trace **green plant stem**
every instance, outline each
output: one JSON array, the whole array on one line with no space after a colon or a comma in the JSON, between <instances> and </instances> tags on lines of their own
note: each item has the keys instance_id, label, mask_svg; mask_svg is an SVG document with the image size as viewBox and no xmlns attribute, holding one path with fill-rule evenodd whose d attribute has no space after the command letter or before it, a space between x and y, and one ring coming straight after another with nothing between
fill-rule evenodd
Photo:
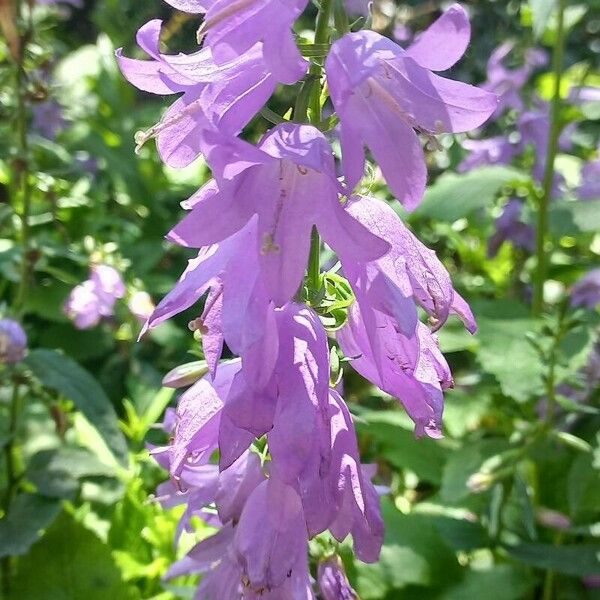
<instances>
[{"instance_id":1,"label":"green plant stem","mask_svg":"<svg viewBox=\"0 0 600 600\"><path fill-rule=\"evenodd\" d=\"M544 580L542 596L542 600L552 600L554 593L555 571L548 569L546 572ZM564 537L563 532L557 532L554 542L554 546L556 547L560 546L562 542Z\"/></svg>"},{"instance_id":2,"label":"green plant stem","mask_svg":"<svg viewBox=\"0 0 600 600\"><path fill-rule=\"evenodd\" d=\"M558 141L562 125L561 118L561 87L564 57L565 37L564 15L566 0L558 0L558 22L557 37L553 51L552 68L554 79L553 96L550 111L550 129L545 167L542 184L542 193L539 199L537 222L536 245L537 266L534 280L533 301L533 316L539 316L543 310L544 302L544 288L547 277L548 263L548 243L549 207L552 197L555 169L555 161L558 149Z\"/></svg>"},{"instance_id":3,"label":"green plant stem","mask_svg":"<svg viewBox=\"0 0 600 600\"><path fill-rule=\"evenodd\" d=\"M319 234L315 227L312 230L307 279L308 286L311 291L317 292L320 287L320 258L321 242ZM322 66L313 61L310 71L310 76L315 78L316 82L312 88L309 103L309 119L312 124L317 125L321 122L322 117L321 100L322 89L321 80ZM315 33L315 44L324 44L328 42L329 30L329 25L331 17L333 4L333 0L321 0L321 5L317 17Z\"/></svg>"},{"instance_id":4,"label":"green plant stem","mask_svg":"<svg viewBox=\"0 0 600 600\"><path fill-rule=\"evenodd\" d=\"M8 434L8 439L4 447L5 462L6 470L6 488L4 496L2 500L2 509L7 515L15 495L19 479L18 470L18 463L16 453L17 449L16 440L19 416L20 396L19 384L15 381L9 411ZM10 591L11 570L12 566L10 556L4 556L1 563L3 597L7 598Z\"/></svg>"},{"instance_id":5,"label":"green plant stem","mask_svg":"<svg viewBox=\"0 0 600 600\"><path fill-rule=\"evenodd\" d=\"M25 58L31 31L31 18L26 30L21 36L21 50L15 64L15 96L17 101L15 130L18 155L15 163L17 167L15 176L16 182L13 193L13 205L20 221L20 239L21 251L20 280L15 294L13 308L17 314L22 313L23 307L27 294L31 266L29 253L30 245L30 234L29 219L31 210L32 192L30 180L30 160L27 130L27 115ZM21 0L17 5L17 17L23 21L23 7L27 4Z\"/></svg>"}]
</instances>

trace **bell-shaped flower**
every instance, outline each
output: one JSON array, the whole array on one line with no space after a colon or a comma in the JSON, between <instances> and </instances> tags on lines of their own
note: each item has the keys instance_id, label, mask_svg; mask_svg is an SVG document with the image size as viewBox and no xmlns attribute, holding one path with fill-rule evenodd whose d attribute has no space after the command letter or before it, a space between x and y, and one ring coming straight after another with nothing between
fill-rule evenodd
<instances>
[{"instance_id":1,"label":"bell-shaped flower","mask_svg":"<svg viewBox=\"0 0 600 600\"><path fill-rule=\"evenodd\" d=\"M451 373L434 336L423 323L418 322L415 336L407 337L401 333L393 319L375 309L364 314L369 318L364 318L360 305L356 303L350 308L348 322L336 335L341 348L356 370L375 385L400 401L415 424L415 435L419 437L425 434L434 438L441 437L443 405L443 391L453 386Z\"/></svg>"},{"instance_id":2,"label":"bell-shaped flower","mask_svg":"<svg viewBox=\"0 0 600 600\"><path fill-rule=\"evenodd\" d=\"M344 401L338 393L331 389L329 396L329 409L331 428L332 451L330 473L330 481L333 487L333 494L335 505L335 517L329 528L334 537L341 542L350 532L353 537L354 551L357 557L364 562L374 562L378 560L384 533L384 525L380 510L379 496L369 477L369 469L360 463L357 439L351 415Z\"/></svg>"},{"instance_id":3,"label":"bell-shaped flower","mask_svg":"<svg viewBox=\"0 0 600 600\"><path fill-rule=\"evenodd\" d=\"M24 359L27 349L27 335L19 322L9 318L0 319L0 364L16 364Z\"/></svg>"},{"instance_id":4,"label":"bell-shaped flower","mask_svg":"<svg viewBox=\"0 0 600 600\"><path fill-rule=\"evenodd\" d=\"M573 306L587 308L591 310L595 308L600 302L600 269L593 269L586 274L574 284L571 290L571 302Z\"/></svg>"},{"instance_id":5,"label":"bell-shaped flower","mask_svg":"<svg viewBox=\"0 0 600 600\"><path fill-rule=\"evenodd\" d=\"M455 3L406 50L374 31L361 31L346 35L333 44L326 62L327 78L334 106L340 118L340 136L346 185L353 189L363 175L365 158L364 145L370 148L394 194L409 210L414 209L422 199L427 176L423 151L415 130L431 135L446 132L468 131L484 123L496 107L496 96L475 87L435 75L432 71L448 70L463 54L470 40L470 24L464 9Z\"/></svg>"},{"instance_id":6,"label":"bell-shaped flower","mask_svg":"<svg viewBox=\"0 0 600 600\"><path fill-rule=\"evenodd\" d=\"M305 568L308 538L301 500L293 487L273 476L255 488L245 504L240 520L235 530L234 547L237 558L242 567L244 585L257 595L267 593L284 585L286 581L292 578L297 570L307 575ZM279 598L283 596L273 596Z\"/></svg>"},{"instance_id":7,"label":"bell-shaped flower","mask_svg":"<svg viewBox=\"0 0 600 600\"><path fill-rule=\"evenodd\" d=\"M218 191L204 192L199 200L193 201L191 211L169 234L169 239L185 246L199 248L218 243L245 227L250 219L257 215L258 248L250 242L241 252L242 256L258 251L260 269L269 297L279 307L292 299L301 284L308 260L312 227L316 226L329 246L336 251L344 249L346 255L357 261L376 259L388 250L388 245L371 233L344 210L338 198L339 189L331 147L321 132L311 126L286 123L276 127L265 136L257 148L239 140L215 137L215 146L207 152L207 159L215 175Z\"/></svg>"},{"instance_id":8,"label":"bell-shaped flower","mask_svg":"<svg viewBox=\"0 0 600 600\"><path fill-rule=\"evenodd\" d=\"M258 42L263 42L265 60L269 69L280 82L287 84L292 84L299 80L307 70L308 64L302 57L296 45L292 29L293 24L306 8L308 0L165 0L172 6L184 12L206 15L198 33L199 39L203 37L205 46L211 49L216 61L222 63L233 59L245 53Z\"/></svg>"},{"instance_id":9,"label":"bell-shaped flower","mask_svg":"<svg viewBox=\"0 0 600 600\"><path fill-rule=\"evenodd\" d=\"M171 445L166 448L153 450L153 454L158 455L168 451L168 466L172 476L178 478L190 460L199 465L207 463L213 451L217 448L219 436L219 429L222 410L234 378L241 367L240 360L233 360L222 364L214 379L208 375L193 384L180 398L177 405L175 423Z\"/></svg>"},{"instance_id":10,"label":"bell-shaped flower","mask_svg":"<svg viewBox=\"0 0 600 600\"><path fill-rule=\"evenodd\" d=\"M435 330L441 327L452 313L461 317L470 332L474 332L476 328L473 316L465 302L454 289L449 274L434 252L421 243L408 229L392 208L383 201L363 196L353 196L347 204L347 212L369 230L390 245L390 250L384 255L371 262L360 264L344 258L343 250L341 256L344 273L353 287L364 316L368 308L374 308L395 319L396 326L406 335L411 336L415 330L417 322L416 303L428 313Z\"/></svg>"},{"instance_id":11,"label":"bell-shaped flower","mask_svg":"<svg viewBox=\"0 0 600 600\"><path fill-rule=\"evenodd\" d=\"M346 575L342 561L338 556L334 556L319 563L317 574L317 578L319 589L324 600L358 600L358 596L350 584Z\"/></svg>"},{"instance_id":12,"label":"bell-shaped flower","mask_svg":"<svg viewBox=\"0 0 600 600\"><path fill-rule=\"evenodd\" d=\"M158 149L163 161L174 167L185 167L201 154L205 130L213 128L230 135L237 135L262 107L274 91L277 80L269 71L264 61L262 44L258 44L248 49L247 53L223 64L216 64L208 47L192 54L164 55L159 51L161 20L154 20L141 27L137 35L138 44L152 59L140 60L123 57L121 49L117 50L117 58L121 71L128 81L143 91L161 95L183 94L169 109L158 124L136 137L139 145L152 138L157 138Z\"/></svg>"},{"instance_id":13,"label":"bell-shaped flower","mask_svg":"<svg viewBox=\"0 0 600 600\"><path fill-rule=\"evenodd\" d=\"M488 241L488 256L493 257L497 254L502 244L506 241L510 241L516 247L531 253L534 251L536 242L535 228L522 220L523 202L515 198L511 198L506 204L501 215L497 218L495 223L496 231Z\"/></svg>"},{"instance_id":14,"label":"bell-shaped flower","mask_svg":"<svg viewBox=\"0 0 600 600\"><path fill-rule=\"evenodd\" d=\"M467 156L458 166L458 172L466 172L479 167L491 165L509 165L512 161L519 151L518 145L514 144L505 136L497 136L492 138L482 139L467 139L462 142L462 147L470 153Z\"/></svg>"},{"instance_id":15,"label":"bell-shaped flower","mask_svg":"<svg viewBox=\"0 0 600 600\"><path fill-rule=\"evenodd\" d=\"M498 117L507 110L513 109L521 111L524 105L521 96L521 91L536 68L545 65L548 59L547 55L542 49L530 48L525 52L523 65L516 68L510 68L505 65L508 56L513 52L515 44L511 41L506 41L493 51L488 61L487 68L487 80L482 87L498 96L499 102L493 116Z\"/></svg>"},{"instance_id":16,"label":"bell-shaped flower","mask_svg":"<svg viewBox=\"0 0 600 600\"><path fill-rule=\"evenodd\" d=\"M600 159L595 160L587 163L582 167L581 176L581 183L576 192L577 197L581 200L600 200Z\"/></svg>"},{"instance_id":17,"label":"bell-shaped flower","mask_svg":"<svg viewBox=\"0 0 600 600\"><path fill-rule=\"evenodd\" d=\"M463 54L470 40L470 25L465 10L455 3L406 50L378 33L366 30L348 34L334 43L326 62L327 78L334 106L340 118L340 134L344 171L348 188L353 189L363 175L365 158L364 145L368 146L379 164L391 190L410 211L421 202L426 184L426 166L420 142L414 130L430 135L446 132L465 132L483 124L496 108L496 96L472 86L435 75L432 71L448 70Z\"/></svg>"}]
</instances>

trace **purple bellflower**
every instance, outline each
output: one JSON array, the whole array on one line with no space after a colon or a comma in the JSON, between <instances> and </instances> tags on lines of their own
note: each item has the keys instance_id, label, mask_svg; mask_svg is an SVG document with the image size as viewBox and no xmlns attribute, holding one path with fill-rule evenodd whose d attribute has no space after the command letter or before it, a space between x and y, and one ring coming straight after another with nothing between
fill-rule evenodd
<instances>
[{"instance_id":1,"label":"purple bellflower","mask_svg":"<svg viewBox=\"0 0 600 600\"><path fill-rule=\"evenodd\" d=\"M279 306L289 301L299 288L308 260L311 230L316 225L326 241L334 250L338 249L356 260L368 261L384 254L389 246L350 216L343 208L338 199L339 185L335 176L335 167L331 148L323 135L313 126L289 124L277 125L256 148L238 140L231 140L228 148L221 145L206 154L215 175L218 191L206 194L204 190L187 217L169 233L169 239L185 246L199 248L220 242L245 227L250 220L256 219L257 239L254 245L259 255L258 261L271 299ZM248 243L245 254L250 254L252 245Z\"/></svg>"},{"instance_id":2,"label":"purple bellflower","mask_svg":"<svg viewBox=\"0 0 600 600\"><path fill-rule=\"evenodd\" d=\"M509 165L515 156L519 153L519 146L511 143L507 137L503 136L497 136L492 138L482 139L467 139L462 142L463 148L469 152L466 158L458 165L458 172L466 172L479 167L491 165Z\"/></svg>"},{"instance_id":3,"label":"purple bellflower","mask_svg":"<svg viewBox=\"0 0 600 600\"><path fill-rule=\"evenodd\" d=\"M535 246L535 231L534 227L522 221L521 217L523 209L523 202L514 198L509 200L503 209L502 213L495 222L496 231L489 241L487 255L491 258L496 256L502 244L506 241L510 241L517 248L524 250L529 253L533 253Z\"/></svg>"},{"instance_id":4,"label":"purple bellflower","mask_svg":"<svg viewBox=\"0 0 600 600\"><path fill-rule=\"evenodd\" d=\"M571 292L571 302L573 306L578 306L593 309L600 303L600 269L594 269L589 272L573 285Z\"/></svg>"},{"instance_id":5,"label":"purple bellflower","mask_svg":"<svg viewBox=\"0 0 600 600\"><path fill-rule=\"evenodd\" d=\"M339 557L334 556L320 563L318 569L318 583L321 594L324 600L358 600L358 595L351 586L348 580L342 563Z\"/></svg>"},{"instance_id":6,"label":"purple bellflower","mask_svg":"<svg viewBox=\"0 0 600 600\"><path fill-rule=\"evenodd\" d=\"M465 11L455 4L406 50L374 32L349 33L334 43L326 62L326 74L340 124L344 185L338 179L331 143L315 126L288 122L275 126L254 146L236 137L280 83L295 83L308 69L294 42L292 27L308 0L167 0L175 8L205 17L198 33L204 47L194 54L165 55L159 51L160 21L152 21L138 31L138 42L152 60L140 61L117 55L124 74L137 87L156 94L182 94L158 125L138 138L139 143L155 136L164 162L181 168L202 153L215 177L182 204L189 214L167 234L170 241L198 251L177 283L146 320L145 331L205 300L189 326L201 338L204 360L172 370L165 379L171 387L187 387L164 419L171 443L151 450L171 478L158 489L158 500L165 506L185 505L177 534L190 529L198 516L218 530L170 568L167 578L196 572L203 575L196 600L315 600L308 560L308 540L327 531L340 543L351 535L356 556L367 563L377 561L385 534L373 466L361 464L352 416L338 389L332 389L328 335L319 315L319 296L308 279L310 307L300 302L315 229L340 260L341 272L355 294L344 325L336 333L339 345L358 372L401 402L414 422L416 436L440 437L444 390L452 386L452 377L433 333L455 313L472 333L477 328L467 303L455 292L447 272L433 252L420 243L385 202L351 195L363 174L366 145L378 160L394 194L410 210L422 199L426 178L425 157L415 130L428 136L443 132L462 132L481 125L497 107L494 94L432 73L449 69L464 53L471 34ZM317 581L325 600L352 600L357 598L338 561L321 562ZM101 303L115 296L115 290L102 295L94 278L84 290ZM238 358L221 361L224 345ZM419 320L420 309L428 315L429 326Z\"/></svg>"},{"instance_id":7,"label":"purple bellflower","mask_svg":"<svg viewBox=\"0 0 600 600\"><path fill-rule=\"evenodd\" d=\"M156 136L159 153L165 162L174 167L185 167L202 153L203 131L214 128L225 134L237 135L262 107L273 92L278 82L267 68L263 58L263 46L259 43L250 48L246 54L220 65L215 62L209 48L204 48L193 54L164 55L160 53L159 44L161 20L154 20L141 27L137 35L138 45L153 59L148 61L139 60L123 57L121 49L117 50L117 57L122 73L130 82L141 90L160 95L183 94L167 111L159 123L136 137L139 145Z\"/></svg>"},{"instance_id":8,"label":"purple bellflower","mask_svg":"<svg viewBox=\"0 0 600 600\"><path fill-rule=\"evenodd\" d=\"M205 39L205 46L210 48L217 64L222 64L243 55L258 42L262 42L264 46L264 59L269 70L281 83L292 84L299 80L307 70L308 64L302 57L296 45L292 29L293 24L306 7L308 0L165 0L172 6L184 12L195 14L204 14L204 20L198 32L198 39Z\"/></svg>"},{"instance_id":9,"label":"purple bellflower","mask_svg":"<svg viewBox=\"0 0 600 600\"><path fill-rule=\"evenodd\" d=\"M581 174L581 183L576 192L577 196L580 200L600 200L600 158L587 163L583 166Z\"/></svg>"},{"instance_id":10,"label":"purple bellflower","mask_svg":"<svg viewBox=\"0 0 600 600\"><path fill-rule=\"evenodd\" d=\"M505 66L505 61L514 48L514 42L508 41L498 47L491 55L487 66L488 78L482 87L498 96L499 100L498 106L493 116L498 117L507 110L512 109L522 111L524 106L521 96L521 90L537 67L544 66L548 60L546 53L539 49L528 49L525 54L524 63L521 67L512 69Z\"/></svg>"},{"instance_id":11,"label":"purple bellflower","mask_svg":"<svg viewBox=\"0 0 600 600\"><path fill-rule=\"evenodd\" d=\"M126 290L122 278L116 269L107 265L94 265L91 269L90 278L73 288L64 306L64 312L74 322L76 327L80 329L86 329L96 326L103 317L109 317L113 315L115 302L119 299L124 297Z\"/></svg>"},{"instance_id":12,"label":"purple bellflower","mask_svg":"<svg viewBox=\"0 0 600 600\"><path fill-rule=\"evenodd\" d=\"M21 361L25 356L27 349L27 336L21 325L16 321L9 318L0 319L0 364L15 364Z\"/></svg>"},{"instance_id":13,"label":"purple bellflower","mask_svg":"<svg viewBox=\"0 0 600 600\"><path fill-rule=\"evenodd\" d=\"M379 164L391 190L407 209L414 209L422 200L427 176L424 155L415 130L430 136L445 132L464 132L483 124L496 108L497 100L495 95L472 86L435 75L432 71L444 71L454 65L464 53L470 39L470 25L465 10L458 5L453 5L405 50L390 40L372 31L363 31L349 34L334 43L326 62L327 77L334 106L340 118L340 139L342 147L344 172L348 188L353 189L363 176L365 158L364 145L368 146Z\"/></svg>"}]
</instances>

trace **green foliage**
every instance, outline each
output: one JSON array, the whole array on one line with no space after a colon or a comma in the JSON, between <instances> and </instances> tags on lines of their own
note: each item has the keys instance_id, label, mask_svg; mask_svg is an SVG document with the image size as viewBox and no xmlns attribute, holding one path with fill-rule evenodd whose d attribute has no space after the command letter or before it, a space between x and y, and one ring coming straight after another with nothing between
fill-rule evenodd
<instances>
[{"instance_id":1,"label":"green foliage","mask_svg":"<svg viewBox=\"0 0 600 600\"><path fill-rule=\"evenodd\" d=\"M54 499L35 494L20 494L13 502L8 513L0 522L0 557L21 555L26 553L34 542L38 539L41 530L45 528L53 521L60 511L60 502Z\"/></svg>"},{"instance_id":2,"label":"green foliage","mask_svg":"<svg viewBox=\"0 0 600 600\"><path fill-rule=\"evenodd\" d=\"M37 6L25 65L28 145L25 155L16 138L15 73L4 38L0 39L0 314L24 317L31 350L24 364L0 368L0 554L12 588L6 600L180 600L193 598L197 576L163 582L167 568L213 529L194 518L194 533L184 533L178 550L173 546L183 508L163 509L152 497L167 475L149 456L144 444L166 445L168 436L157 427L178 393L160 386L163 373L203 355L186 327L199 307L136 340L141 326L125 305L134 292L145 289L158 302L178 278L190 254L161 240L181 215L180 203L210 176L202 159L179 171L162 166L151 143L135 155L134 133L158 121L168 101L134 91L121 77L114 58L115 47L134 57L134 31L150 18L163 18L169 25L166 51L195 50L196 19L180 20L165 4L127 0L90 0L68 17L53 7ZM505 203L513 197L524 202L523 223L535 226L541 190L532 165L545 148L530 147L507 166L492 165L460 173L456 167L464 159L463 134L440 136L440 149L425 148L431 181L424 201L411 215L402 215L418 237L435 250L476 315L480 331L471 337L454 316L437 335L454 374L455 388L446 392L444 440L414 439L412 423L397 402L362 380L332 348L332 384L341 384L355 418L362 457L379 468L375 481L382 486L386 536L380 562L367 566L352 559L348 541L340 546L350 579L363 600L520 600L531 598L586 600L595 597L582 578L600 572L600 377L597 348L600 319L597 309L576 309L568 303L572 286L584 273L600 266L600 198L582 201L576 196L584 165L598 156L600 102L573 105L568 98L578 86L600 86L597 60L598 0L568 2L566 67L561 86L562 124L577 123L577 130L561 148L557 164L568 185L550 203L549 274L544 317L532 317L528 303L537 265L530 252L506 240L492 258L487 247ZM451 77L474 83L484 81L489 54L502 42L515 40L507 65L518 69L532 45L552 51L557 37L556 0L485 1L468 3L474 26L471 46ZM72 287L86 278L91 263L112 264L123 274L128 295L117 303L115 315L88 331L75 330L62 308ZM332 337L345 322L355 295L336 265L329 264L317 296L304 298L317 307ZM389 33L401 22L418 31L430 25L438 4L412 0L395 4L375 1L374 25ZM271 122L279 122L298 95L308 105L315 78L300 88L281 89L244 133L255 141ZM522 92L526 107L551 98L556 78L547 65L538 67ZM22 197L14 192L25 157L31 190L30 241L25 251L22 242ZM511 111L485 127L483 136L521 135L518 111ZM299 24L304 55L321 60L328 48L311 42L308 19ZM363 187L383 201L391 198L378 173L371 166ZM341 0L335 2L336 34L348 27ZM55 132L43 131L54 119L38 115L49 108L60 115ZM19 306L15 301L25 264L27 293ZM339 120L334 112L318 125L329 132Z\"/></svg>"},{"instance_id":3,"label":"green foliage","mask_svg":"<svg viewBox=\"0 0 600 600\"><path fill-rule=\"evenodd\" d=\"M65 511L55 522L44 537L32 548L30 553L20 561L13 583L9 600L25 599L32 600L80 600L84 598L91 600L139 600L140 596L134 590L123 583L120 572L113 561L109 548L89 530L79 523Z\"/></svg>"},{"instance_id":4,"label":"green foliage","mask_svg":"<svg viewBox=\"0 0 600 600\"><path fill-rule=\"evenodd\" d=\"M75 405L96 428L112 451L122 464L127 465L127 445L125 439L119 429L116 414L108 398L99 384L90 374L72 359L55 351L39 349L30 353L26 361L28 366L44 386L55 390L64 397L72 401Z\"/></svg>"}]
</instances>

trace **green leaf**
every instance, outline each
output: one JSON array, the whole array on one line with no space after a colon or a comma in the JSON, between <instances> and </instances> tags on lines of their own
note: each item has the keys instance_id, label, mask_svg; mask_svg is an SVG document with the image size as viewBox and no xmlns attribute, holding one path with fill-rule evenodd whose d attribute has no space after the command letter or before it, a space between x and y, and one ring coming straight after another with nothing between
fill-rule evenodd
<instances>
[{"instance_id":1,"label":"green leaf","mask_svg":"<svg viewBox=\"0 0 600 600\"><path fill-rule=\"evenodd\" d=\"M569 575L581 577L600 573L600 544L586 544L555 546L548 544L525 543L505 548L511 557L520 562L541 569L550 570Z\"/></svg>"},{"instance_id":2,"label":"green leaf","mask_svg":"<svg viewBox=\"0 0 600 600\"><path fill-rule=\"evenodd\" d=\"M362 428L359 423L358 428L360 433L370 437L377 448L376 452L398 469L407 469L415 473L420 479L436 484L441 482L443 466L447 460L448 450L437 441L428 438L416 439L412 431L408 431L398 425L386 421L386 411L375 411L360 414L368 423L367 427ZM394 415L397 411L389 411Z\"/></svg>"},{"instance_id":3,"label":"green leaf","mask_svg":"<svg viewBox=\"0 0 600 600\"><path fill-rule=\"evenodd\" d=\"M550 210L550 226L552 231L557 235L575 235L580 232L595 232L600 231L600 200L583 201L560 201L555 203Z\"/></svg>"},{"instance_id":4,"label":"green leaf","mask_svg":"<svg viewBox=\"0 0 600 600\"><path fill-rule=\"evenodd\" d=\"M140 597L133 589L129 589L122 581L120 572L113 561L109 547L104 545L94 534L67 514L63 513L40 541L34 545L29 554L19 561L17 573L14 578L9 600L98 600L135 600Z\"/></svg>"},{"instance_id":5,"label":"green leaf","mask_svg":"<svg viewBox=\"0 0 600 600\"><path fill-rule=\"evenodd\" d=\"M458 584L443 592L436 600L479 600L483 597L487 600L521 600L527 596L527 591L535 584L535 579L524 570L508 565L499 565L483 570L469 569L466 573L465 578Z\"/></svg>"},{"instance_id":6,"label":"green leaf","mask_svg":"<svg viewBox=\"0 0 600 600\"><path fill-rule=\"evenodd\" d=\"M579 521L595 518L600 501L600 485L599 474L593 465L593 456L584 454L578 456L573 462L568 475L567 484L567 491L569 506L569 513Z\"/></svg>"},{"instance_id":7,"label":"green leaf","mask_svg":"<svg viewBox=\"0 0 600 600\"><path fill-rule=\"evenodd\" d=\"M525 334L536 329L536 324L525 307L515 302L503 300L474 303L473 307L479 325L478 338L480 343L477 358L483 369L496 377L505 395L521 402L541 393L543 388L542 382L543 366L537 352L526 339Z\"/></svg>"},{"instance_id":8,"label":"green leaf","mask_svg":"<svg viewBox=\"0 0 600 600\"><path fill-rule=\"evenodd\" d=\"M27 479L36 485L38 492L48 496L62 498L71 498L80 485L79 480L86 477L99 476L109 477L114 475L114 470L101 462L93 454L82 448L65 447L55 450L43 450L34 455L30 460L27 471Z\"/></svg>"},{"instance_id":9,"label":"green leaf","mask_svg":"<svg viewBox=\"0 0 600 600\"><path fill-rule=\"evenodd\" d=\"M480 208L492 206L495 199L503 187L509 184L526 181L526 177L523 173L513 168L500 166L492 166L476 169L465 174L445 173L428 190L423 201L413 214L419 217L425 217L440 221L453 222Z\"/></svg>"},{"instance_id":10,"label":"green leaf","mask_svg":"<svg viewBox=\"0 0 600 600\"><path fill-rule=\"evenodd\" d=\"M373 600L386 597L390 589L400 589L410 586L440 587L449 582L459 581L460 575L460 568L453 552L445 542L430 519L425 515L410 514L406 515L399 512L389 500L383 500L382 507L386 528L385 540L379 563L367 565L357 562L357 591L363 600Z\"/></svg>"},{"instance_id":11,"label":"green leaf","mask_svg":"<svg viewBox=\"0 0 600 600\"><path fill-rule=\"evenodd\" d=\"M530 0L530 4L532 16L532 24L534 36L537 40L542 36L546 29L548 22L553 11L556 7L556 0Z\"/></svg>"},{"instance_id":12,"label":"green leaf","mask_svg":"<svg viewBox=\"0 0 600 600\"><path fill-rule=\"evenodd\" d=\"M485 461L492 457L500 454L508 448L508 442L502 439L487 439L469 443L462 448L452 453L447 462L444 470L440 492L441 497L445 502L454 503L463 499L472 493L467 484L470 477L478 471Z\"/></svg>"},{"instance_id":13,"label":"green leaf","mask_svg":"<svg viewBox=\"0 0 600 600\"><path fill-rule=\"evenodd\" d=\"M12 504L8 513L0 522L0 557L11 555L21 555L26 553L34 542L38 539L40 532L51 524L60 511L60 501L35 494L23 494L16 497Z\"/></svg>"},{"instance_id":14,"label":"green leaf","mask_svg":"<svg viewBox=\"0 0 600 600\"><path fill-rule=\"evenodd\" d=\"M127 465L128 459L127 445L124 437L119 429L117 416L109 399L100 385L89 372L84 369L72 359L54 350L38 349L31 352L26 359L28 366L44 385L55 390L73 402L77 408L96 429L122 465Z\"/></svg>"}]
</instances>

